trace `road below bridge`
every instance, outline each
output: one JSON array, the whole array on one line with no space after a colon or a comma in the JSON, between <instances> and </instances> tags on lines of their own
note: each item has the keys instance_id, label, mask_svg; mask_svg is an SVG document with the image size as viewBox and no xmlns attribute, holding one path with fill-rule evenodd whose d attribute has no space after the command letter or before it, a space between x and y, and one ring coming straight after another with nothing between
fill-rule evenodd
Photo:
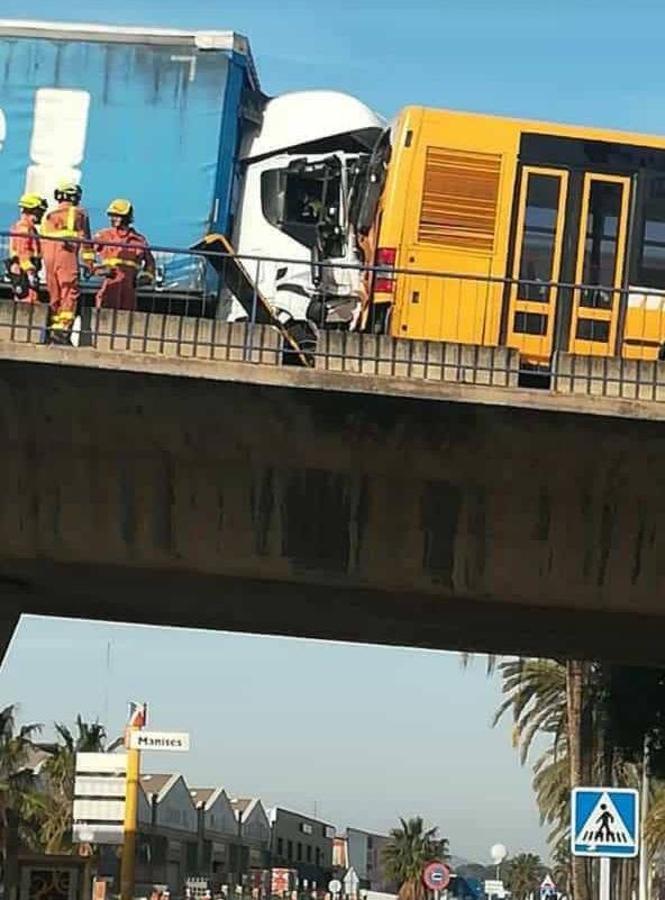
<instances>
[{"instance_id":1,"label":"road below bridge","mask_svg":"<svg viewBox=\"0 0 665 900\"><path fill-rule=\"evenodd\" d=\"M624 661L664 663L665 485L665 404L369 376L33 345L0 342L0 597L0 628L7 639L20 612L441 648L567 656L601 656Z\"/></svg>"}]
</instances>

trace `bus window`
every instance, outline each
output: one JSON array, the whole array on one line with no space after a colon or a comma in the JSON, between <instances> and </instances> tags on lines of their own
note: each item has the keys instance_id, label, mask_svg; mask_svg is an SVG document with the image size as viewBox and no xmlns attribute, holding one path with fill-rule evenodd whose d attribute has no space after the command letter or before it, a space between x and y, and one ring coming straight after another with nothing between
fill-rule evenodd
<instances>
[{"instance_id":1,"label":"bus window","mask_svg":"<svg viewBox=\"0 0 665 900\"><path fill-rule=\"evenodd\" d=\"M518 299L547 303L549 299L549 288L544 284L553 280L553 272L559 214L561 178L557 176L538 174L531 174L529 178L520 259Z\"/></svg>"},{"instance_id":2,"label":"bus window","mask_svg":"<svg viewBox=\"0 0 665 900\"><path fill-rule=\"evenodd\" d=\"M564 170L525 166L522 171L522 176L516 229L518 237L513 273L516 282L511 284L507 339L510 346L517 348L529 364L541 365L549 360L552 349L552 340L557 298L556 284L560 275L565 213L569 174Z\"/></svg>"},{"instance_id":3,"label":"bus window","mask_svg":"<svg viewBox=\"0 0 665 900\"><path fill-rule=\"evenodd\" d=\"M665 178L654 178L649 183L643 209L641 232L636 268L632 280L637 285L648 288L665 289Z\"/></svg>"},{"instance_id":4,"label":"bus window","mask_svg":"<svg viewBox=\"0 0 665 900\"><path fill-rule=\"evenodd\" d=\"M594 180L591 184L590 188L584 249L584 260L581 279L584 284L591 286L615 287L618 252L618 223L622 208L623 184ZM613 300L613 293L588 287L581 292L580 306L591 308L611 308Z\"/></svg>"},{"instance_id":5,"label":"bus window","mask_svg":"<svg viewBox=\"0 0 665 900\"><path fill-rule=\"evenodd\" d=\"M631 181L629 177L586 172L584 179L575 280L578 286L573 290L573 307L569 338L569 352L593 355L610 355L613 351L619 314L621 289L624 267Z\"/></svg>"}]
</instances>

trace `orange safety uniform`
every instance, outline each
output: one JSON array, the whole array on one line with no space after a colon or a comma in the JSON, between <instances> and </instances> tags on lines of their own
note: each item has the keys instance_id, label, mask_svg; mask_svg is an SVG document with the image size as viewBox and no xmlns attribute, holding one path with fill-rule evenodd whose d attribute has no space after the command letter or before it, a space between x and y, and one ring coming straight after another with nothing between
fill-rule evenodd
<instances>
[{"instance_id":1,"label":"orange safety uniform","mask_svg":"<svg viewBox=\"0 0 665 900\"><path fill-rule=\"evenodd\" d=\"M62 238L62 240L42 240L42 254L44 262L47 288L52 316L52 328L68 329L73 323L80 294L79 279L79 250L85 262L95 256L90 247L66 240L71 237L80 240L91 238L87 211L65 200L44 217L41 229L41 236Z\"/></svg>"},{"instance_id":2,"label":"orange safety uniform","mask_svg":"<svg viewBox=\"0 0 665 900\"><path fill-rule=\"evenodd\" d=\"M101 287L96 296L96 307L136 310L136 287L137 277L141 270L154 278L156 266L154 258L149 248L146 238L130 226L122 226L118 228L110 227L101 230L94 235L93 240L94 249L107 273ZM110 246L104 242L109 242L126 246Z\"/></svg>"},{"instance_id":3,"label":"orange safety uniform","mask_svg":"<svg viewBox=\"0 0 665 900\"><path fill-rule=\"evenodd\" d=\"M20 299L26 302L39 303L38 284L38 275L41 264L41 251L38 231L35 223L28 214L22 213L18 221L11 228L12 235L9 242L9 252L11 271L12 275L25 276L25 294Z\"/></svg>"}]
</instances>

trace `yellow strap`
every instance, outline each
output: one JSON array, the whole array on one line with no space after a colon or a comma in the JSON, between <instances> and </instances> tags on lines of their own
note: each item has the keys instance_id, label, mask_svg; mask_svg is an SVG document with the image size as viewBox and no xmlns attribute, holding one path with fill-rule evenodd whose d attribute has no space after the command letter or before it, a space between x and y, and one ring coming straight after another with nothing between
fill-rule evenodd
<instances>
[{"instance_id":1,"label":"yellow strap","mask_svg":"<svg viewBox=\"0 0 665 900\"><path fill-rule=\"evenodd\" d=\"M41 235L45 237L52 237L65 239L70 238L79 239L83 236L77 231L48 229L42 229Z\"/></svg>"},{"instance_id":2,"label":"yellow strap","mask_svg":"<svg viewBox=\"0 0 665 900\"><path fill-rule=\"evenodd\" d=\"M47 227L51 217L46 218L40 230L41 236L60 238L64 240L70 238L80 239L85 237L82 231L75 228L76 207L68 207L67 213L66 228L62 229L55 229Z\"/></svg>"},{"instance_id":3,"label":"yellow strap","mask_svg":"<svg viewBox=\"0 0 665 900\"><path fill-rule=\"evenodd\" d=\"M23 271L31 271L35 269L35 267L31 260L32 259L24 259L20 261L20 266Z\"/></svg>"},{"instance_id":4,"label":"yellow strap","mask_svg":"<svg viewBox=\"0 0 665 900\"><path fill-rule=\"evenodd\" d=\"M94 251L88 250L84 250L81 254L82 258L85 259L90 259L94 260L96 255Z\"/></svg>"},{"instance_id":5,"label":"yellow strap","mask_svg":"<svg viewBox=\"0 0 665 900\"><path fill-rule=\"evenodd\" d=\"M107 258L102 260L102 265L113 266L124 266L139 269L139 264L133 260L118 258Z\"/></svg>"},{"instance_id":6,"label":"yellow strap","mask_svg":"<svg viewBox=\"0 0 665 900\"><path fill-rule=\"evenodd\" d=\"M51 327L57 328L58 327L63 327L72 322L75 317L73 312L64 311L60 311L54 315L52 320Z\"/></svg>"}]
</instances>

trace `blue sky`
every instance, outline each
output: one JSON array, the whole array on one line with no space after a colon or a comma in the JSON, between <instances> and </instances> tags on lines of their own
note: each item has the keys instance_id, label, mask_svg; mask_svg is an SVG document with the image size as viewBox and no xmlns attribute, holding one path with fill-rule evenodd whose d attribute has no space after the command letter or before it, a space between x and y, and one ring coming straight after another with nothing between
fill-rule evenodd
<instances>
[{"instance_id":1,"label":"blue sky","mask_svg":"<svg viewBox=\"0 0 665 900\"><path fill-rule=\"evenodd\" d=\"M524 849L546 851L526 768L521 768L511 743L509 719L492 730L490 721L500 699L500 683L487 678L483 659L465 671L457 654L203 632L114 625L24 617L1 672L2 703L20 701L22 721L41 721L51 728L54 719L72 723L79 711L85 718L106 720L113 735L121 733L128 698L150 701L149 725L156 729L190 731L193 749L187 754L146 753L143 771L182 771L195 787L223 783L231 795L253 795L311 814L314 810L333 825L385 830L396 824L397 816L421 814L450 837L454 854L487 862L490 846L500 840L515 852Z\"/></svg>"},{"instance_id":2,"label":"blue sky","mask_svg":"<svg viewBox=\"0 0 665 900\"><path fill-rule=\"evenodd\" d=\"M404 4L385 0L280 0L119 0L109 5L87 0L31 0L1 0L0 15L188 27L232 28L249 35L265 90L270 94L311 87L330 87L352 92L388 116L407 103L441 106L659 132L665 127L664 93L665 69L662 64L662 36L665 31L665 6L657 0L556 0L410 0Z\"/></svg>"}]
</instances>

